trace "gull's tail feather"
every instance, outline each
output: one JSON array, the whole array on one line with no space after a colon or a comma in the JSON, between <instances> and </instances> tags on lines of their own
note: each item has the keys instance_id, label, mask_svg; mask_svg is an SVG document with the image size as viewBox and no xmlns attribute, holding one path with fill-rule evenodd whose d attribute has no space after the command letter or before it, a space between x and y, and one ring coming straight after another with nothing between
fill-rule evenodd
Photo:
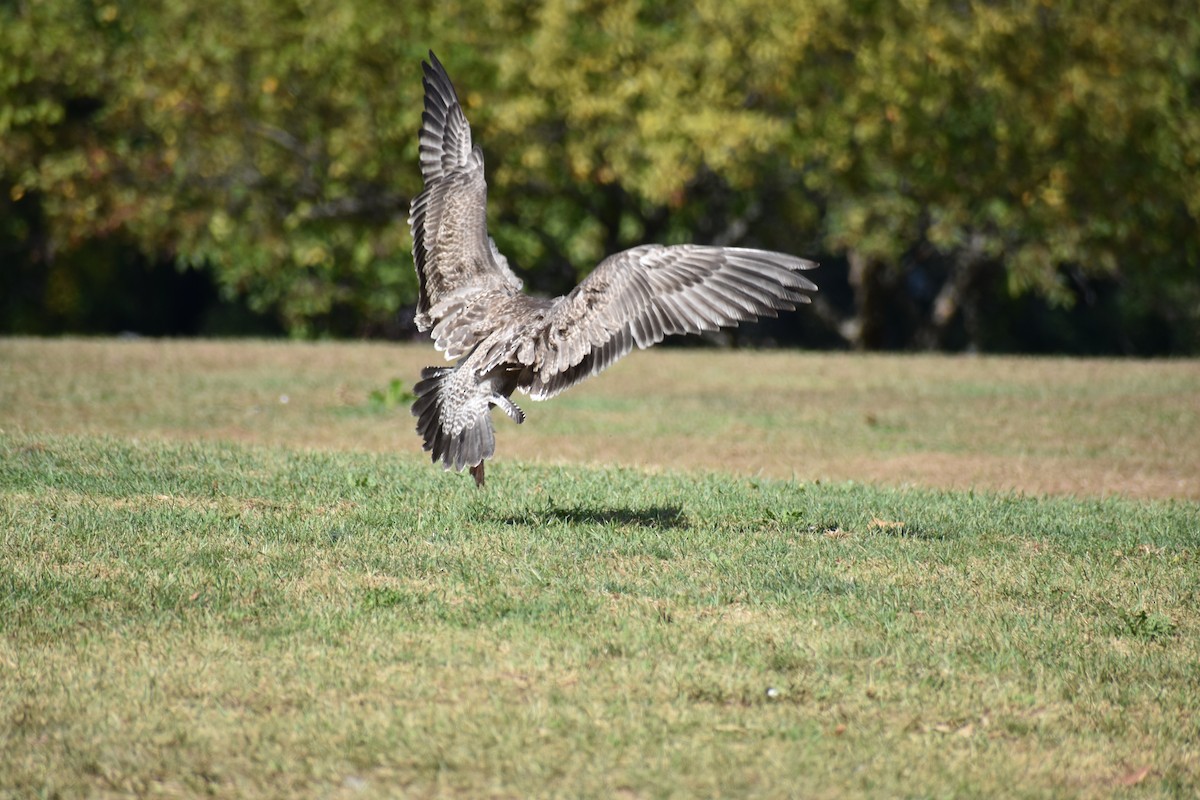
<instances>
[{"instance_id":1,"label":"gull's tail feather","mask_svg":"<svg viewBox=\"0 0 1200 800\"><path fill-rule=\"evenodd\" d=\"M490 413L490 391L484 386L463 381L457 368L428 367L422 370L422 380L413 388L417 398L411 412L418 418L417 429L424 441L424 449L431 452L433 461L442 463L444 469L460 471L469 467L478 485L483 485L483 462L495 453L495 438Z\"/></svg>"}]
</instances>

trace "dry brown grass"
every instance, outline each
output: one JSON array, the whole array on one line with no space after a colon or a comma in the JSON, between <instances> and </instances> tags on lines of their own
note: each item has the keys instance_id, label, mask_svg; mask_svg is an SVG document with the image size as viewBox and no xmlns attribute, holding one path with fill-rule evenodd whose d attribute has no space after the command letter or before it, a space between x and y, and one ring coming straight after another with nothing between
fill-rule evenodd
<instances>
[{"instance_id":1,"label":"dry brown grass","mask_svg":"<svg viewBox=\"0 0 1200 800\"><path fill-rule=\"evenodd\" d=\"M1200 499L1200 362L759 352L662 349L633 355L605 374L546 404L524 403L530 419L520 429L497 417L499 459L559 463L621 464L817 480L1139 498ZM441 359L429 346L345 343L0 339L0 429L17 432L104 433L125 437L231 440L319 449L384 451L422 457L407 409L372 410L367 395L397 377L411 385L422 366Z\"/></svg>"}]
</instances>

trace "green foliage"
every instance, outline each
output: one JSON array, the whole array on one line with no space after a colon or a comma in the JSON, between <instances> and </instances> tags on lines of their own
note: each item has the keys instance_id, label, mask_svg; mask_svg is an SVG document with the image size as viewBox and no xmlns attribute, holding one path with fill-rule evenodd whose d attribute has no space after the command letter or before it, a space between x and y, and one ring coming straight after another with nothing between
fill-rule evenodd
<instances>
[{"instance_id":1,"label":"green foliage","mask_svg":"<svg viewBox=\"0 0 1200 800\"><path fill-rule=\"evenodd\" d=\"M372 390L369 395L369 403L372 409L379 411L389 411L397 408L406 407L412 404L416 398L408 383L398 378L393 378L385 389Z\"/></svg>"},{"instance_id":2,"label":"green foliage","mask_svg":"<svg viewBox=\"0 0 1200 800\"><path fill-rule=\"evenodd\" d=\"M1075 296L1060 267L1071 264L1087 274L1121 273L1129 284L1164 287L1172 272L1194 282L1200 263L1200 212L1193 175L1200 164L1200 114L1195 103L1200 55L1200 25L1160 4L1111 3L1049 6L1033 2L996 8L976 3L968 15L946 6L939 12L922 7L881 18L878 41L858 50L849 80L859 86L848 93L855 125L840 138L838 127L824 129L822 138L846 142L846 152L836 154L829 231L834 244L892 264L919 241L957 259L962 270L981 260L1002 262L1011 292L1035 291L1058 303L1070 303ZM846 121L828 112L821 119L836 126Z\"/></svg>"},{"instance_id":3,"label":"green foliage","mask_svg":"<svg viewBox=\"0 0 1200 800\"><path fill-rule=\"evenodd\" d=\"M1119 613L1120 623L1117 628L1118 634L1130 636L1154 642L1167 640L1176 635L1178 627L1171 617L1158 611L1147 611L1144 607L1133 611L1123 611Z\"/></svg>"},{"instance_id":4,"label":"green foliage","mask_svg":"<svg viewBox=\"0 0 1200 800\"><path fill-rule=\"evenodd\" d=\"M378 325L410 298L416 285L407 248L405 185L416 175L414 131L420 114L420 84L412 79L427 37L418 7L402 18L384 3L267 4L230 2L205 6L179 0L153 6L62 2L40 3L3 11L10 98L0 171L15 202L33 193L45 210L57 248L119 232L135 238L149 253L173 253L181 265L212 267L227 293L247 296L254 309L276 311L297 334Z\"/></svg>"},{"instance_id":5,"label":"green foliage","mask_svg":"<svg viewBox=\"0 0 1200 800\"><path fill-rule=\"evenodd\" d=\"M9 207L0 223L0 240L50 269L117 237L148 257L212 270L226 293L281 317L295 334L384 332L416 292L406 222L408 199L419 189L415 135L422 109L418 61L432 46L449 66L490 163L493 233L537 288L560 291L610 250L647 240L695 239L763 244L809 255L847 256L865 266L850 276L860 318L888 307L868 295L902 296L915 269L935 284L916 310L935 332L980 306L994 285L978 276L997 270L1006 289L1069 305L1089 279L1118 281L1123 313L1166 318L1182 347L1193 347L1200 316L1200 20L1177 5L1120 0L1097 3L897 3L761 0L648 3L640 0L390 4L377 0L282 2L168 0L152 7L104 0L45 0L0 8L0 188ZM53 292L79 291L73 270L60 270Z\"/></svg>"}]
</instances>

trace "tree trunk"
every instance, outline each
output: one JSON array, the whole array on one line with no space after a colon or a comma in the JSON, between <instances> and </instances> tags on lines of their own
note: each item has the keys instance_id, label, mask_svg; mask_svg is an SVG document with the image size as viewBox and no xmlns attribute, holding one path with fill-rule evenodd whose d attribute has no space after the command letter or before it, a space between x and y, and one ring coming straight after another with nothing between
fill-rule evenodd
<instances>
[{"instance_id":1,"label":"tree trunk","mask_svg":"<svg viewBox=\"0 0 1200 800\"><path fill-rule=\"evenodd\" d=\"M889 294L888 265L880 260L866 257L854 250L848 253L848 279L855 296L856 315L848 322L843 334L858 350L877 350L886 347Z\"/></svg>"},{"instance_id":2,"label":"tree trunk","mask_svg":"<svg viewBox=\"0 0 1200 800\"><path fill-rule=\"evenodd\" d=\"M961 319L966 349L972 352L983 350L985 334L985 309L990 293L994 288L997 266L995 262L986 258L979 246L958 255L955 261L952 270L935 299L929 317L918 337L919 344L926 349L943 349L951 345L952 328L956 320Z\"/></svg>"}]
</instances>

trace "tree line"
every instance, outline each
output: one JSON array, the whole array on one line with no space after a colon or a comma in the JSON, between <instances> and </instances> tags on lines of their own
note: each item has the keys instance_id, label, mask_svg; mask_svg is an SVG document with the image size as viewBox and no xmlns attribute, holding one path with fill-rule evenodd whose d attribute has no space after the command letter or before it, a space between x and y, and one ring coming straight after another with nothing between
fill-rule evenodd
<instances>
[{"instance_id":1,"label":"tree line","mask_svg":"<svg viewBox=\"0 0 1200 800\"><path fill-rule=\"evenodd\" d=\"M416 290L407 225L407 202L420 189L416 136L421 114L420 61L432 47L451 72L488 163L492 236L534 291L563 292L609 252L644 242L694 241L765 247L821 260L817 312L751 331L753 336L831 346L1195 354L1200 348L1200 17L1186 4L1161 0L894 2L827 0L596 0L389 2L382 0L165 0L154 5L107 0L15 0L0 9L0 331L71 331L128 306L130 319L185 313L187 302L219 308L246 329L310 336L404 336Z\"/></svg>"}]
</instances>

